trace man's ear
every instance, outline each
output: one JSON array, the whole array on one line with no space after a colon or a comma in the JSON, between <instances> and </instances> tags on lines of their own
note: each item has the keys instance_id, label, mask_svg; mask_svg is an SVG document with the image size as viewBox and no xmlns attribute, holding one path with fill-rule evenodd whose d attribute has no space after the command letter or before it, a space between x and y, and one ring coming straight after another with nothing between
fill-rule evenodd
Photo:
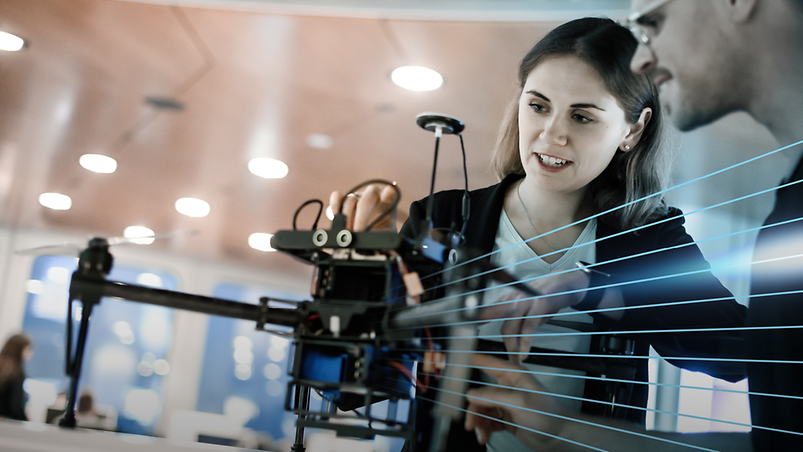
<instances>
[{"instance_id":1,"label":"man's ear","mask_svg":"<svg viewBox=\"0 0 803 452\"><path fill-rule=\"evenodd\" d=\"M652 109L646 106L642 111L638 120L630 126L628 134L627 134L618 148L624 152L627 152L635 147L640 140L642 135L652 116Z\"/></svg>"}]
</instances>

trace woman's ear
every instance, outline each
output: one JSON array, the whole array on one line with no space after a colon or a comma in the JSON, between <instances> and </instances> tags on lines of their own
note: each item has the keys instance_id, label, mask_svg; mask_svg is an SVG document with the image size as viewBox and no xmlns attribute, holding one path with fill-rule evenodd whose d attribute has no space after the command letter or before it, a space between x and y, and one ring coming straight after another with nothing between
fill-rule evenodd
<instances>
[{"instance_id":1,"label":"woman's ear","mask_svg":"<svg viewBox=\"0 0 803 452\"><path fill-rule=\"evenodd\" d=\"M619 147L620 151L627 152L635 147L640 140L643 133L652 116L652 109L646 106L642 111L638 120L634 124L630 125L628 134L625 137Z\"/></svg>"}]
</instances>

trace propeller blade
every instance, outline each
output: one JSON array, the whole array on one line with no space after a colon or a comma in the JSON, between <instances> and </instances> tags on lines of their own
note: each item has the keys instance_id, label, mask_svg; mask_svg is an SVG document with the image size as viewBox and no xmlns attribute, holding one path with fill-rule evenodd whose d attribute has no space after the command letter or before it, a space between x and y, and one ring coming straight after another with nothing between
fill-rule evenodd
<instances>
[{"instance_id":1,"label":"propeller blade","mask_svg":"<svg viewBox=\"0 0 803 452\"><path fill-rule=\"evenodd\" d=\"M42 256L47 255L58 256L77 257L88 246L85 244L74 244L49 245L14 251L18 255L25 255ZM107 240L108 245L145 244L149 244L156 240L173 237L198 235L199 231L195 230L179 231L152 235L136 237L114 237Z\"/></svg>"},{"instance_id":2,"label":"propeller blade","mask_svg":"<svg viewBox=\"0 0 803 452\"><path fill-rule=\"evenodd\" d=\"M64 244L60 245L39 246L39 247L15 251L15 254L20 255L45 256L44 255L74 257L78 257L85 246L84 245L70 244Z\"/></svg>"},{"instance_id":3,"label":"propeller blade","mask_svg":"<svg viewBox=\"0 0 803 452\"><path fill-rule=\"evenodd\" d=\"M149 244L156 240L167 238L183 236L193 236L198 234L199 230L190 230L186 231L177 231L165 233L151 235L131 237L116 237L108 239L109 245L132 244Z\"/></svg>"}]
</instances>

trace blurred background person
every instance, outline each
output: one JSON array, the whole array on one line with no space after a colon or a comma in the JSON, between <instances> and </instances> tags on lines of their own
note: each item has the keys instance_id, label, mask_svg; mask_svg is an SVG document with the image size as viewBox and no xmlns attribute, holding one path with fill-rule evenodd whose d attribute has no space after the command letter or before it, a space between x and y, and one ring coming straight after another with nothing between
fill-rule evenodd
<instances>
[{"instance_id":1,"label":"blurred background person","mask_svg":"<svg viewBox=\"0 0 803 452\"><path fill-rule=\"evenodd\" d=\"M5 344L0 352L0 417L21 420L28 420L25 411L25 404L27 396L23 388L25 377L23 363L31 358L33 351L33 343L25 334L14 334Z\"/></svg>"}]
</instances>

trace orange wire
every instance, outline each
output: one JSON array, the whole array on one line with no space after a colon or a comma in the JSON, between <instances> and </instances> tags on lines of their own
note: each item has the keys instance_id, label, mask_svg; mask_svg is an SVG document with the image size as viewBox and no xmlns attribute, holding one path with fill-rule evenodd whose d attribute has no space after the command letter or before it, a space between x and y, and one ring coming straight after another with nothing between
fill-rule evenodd
<instances>
[{"instance_id":1,"label":"orange wire","mask_svg":"<svg viewBox=\"0 0 803 452\"><path fill-rule=\"evenodd\" d=\"M428 388L426 384L421 383L412 373L411 370L406 367L402 364L398 362L394 361L389 361L390 365L396 368L404 373L410 380L416 384L416 386L421 388L422 393L426 393Z\"/></svg>"}]
</instances>

